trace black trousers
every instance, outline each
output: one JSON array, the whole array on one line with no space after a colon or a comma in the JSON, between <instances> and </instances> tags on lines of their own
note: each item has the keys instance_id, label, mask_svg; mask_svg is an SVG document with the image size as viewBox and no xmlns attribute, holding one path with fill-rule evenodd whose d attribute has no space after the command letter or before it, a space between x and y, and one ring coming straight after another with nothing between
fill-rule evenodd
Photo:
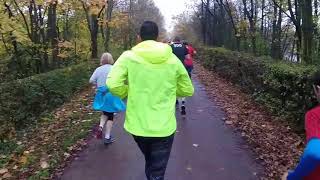
<instances>
[{"instance_id":1,"label":"black trousers","mask_svg":"<svg viewBox=\"0 0 320 180\"><path fill-rule=\"evenodd\" d=\"M174 134L170 136L158 138L159 137L143 137L133 136L137 144L144 155L145 159L145 173L148 180L164 180L164 177L167 165L170 155L174 138Z\"/></svg>"}]
</instances>

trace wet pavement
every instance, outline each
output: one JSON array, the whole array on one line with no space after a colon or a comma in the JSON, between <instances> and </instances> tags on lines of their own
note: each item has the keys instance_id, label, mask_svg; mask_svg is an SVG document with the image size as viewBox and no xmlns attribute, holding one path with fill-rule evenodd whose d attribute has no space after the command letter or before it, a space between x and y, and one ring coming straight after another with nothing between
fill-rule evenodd
<instances>
[{"instance_id":1,"label":"wet pavement","mask_svg":"<svg viewBox=\"0 0 320 180\"><path fill-rule=\"evenodd\" d=\"M235 132L223 123L224 113L215 102L210 101L206 94L203 86L196 80L194 80L194 85L196 89L195 95L187 100L187 117L184 119L177 115L178 127L173 147L166 174L166 180L253 180L258 178L263 169L255 159L253 154L246 145L240 134ZM118 115L113 133L117 140L115 143L107 147L103 145L101 141L94 139L89 142L89 147L84 152L80 153L78 158L72 162L70 166L65 169L62 180L145 180L144 171L144 160L142 155L134 142L132 137L123 130L123 115Z\"/></svg>"}]
</instances>

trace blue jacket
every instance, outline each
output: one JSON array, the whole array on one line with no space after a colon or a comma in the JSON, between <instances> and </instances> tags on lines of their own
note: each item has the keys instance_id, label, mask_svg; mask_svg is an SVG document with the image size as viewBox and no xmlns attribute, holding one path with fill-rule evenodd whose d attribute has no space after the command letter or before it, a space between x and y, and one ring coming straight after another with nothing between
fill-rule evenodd
<instances>
[{"instance_id":1,"label":"blue jacket","mask_svg":"<svg viewBox=\"0 0 320 180\"><path fill-rule=\"evenodd\" d=\"M316 173L312 177L308 178L309 174L315 173L317 172L313 172L320 167L320 139L316 138L312 138L308 143L298 165L294 171L289 172L289 174L287 180L299 180L306 179L319 180L320 178Z\"/></svg>"},{"instance_id":2,"label":"blue jacket","mask_svg":"<svg viewBox=\"0 0 320 180\"><path fill-rule=\"evenodd\" d=\"M94 110L107 112L114 113L122 111L125 111L126 107L123 101L118 97L112 95L107 87L99 87L97 90L94 100L93 104L93 108Z\"/></svg>"}]
</instances>

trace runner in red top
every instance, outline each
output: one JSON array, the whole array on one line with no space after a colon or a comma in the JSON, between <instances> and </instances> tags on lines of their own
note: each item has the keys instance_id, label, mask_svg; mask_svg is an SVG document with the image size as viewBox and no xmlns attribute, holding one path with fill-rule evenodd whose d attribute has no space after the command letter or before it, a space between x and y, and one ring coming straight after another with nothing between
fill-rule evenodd
<instances>
[{"instance_id":1,"label":"runner in red top","mask_svg":"<svg viewBox=\"0 0 320 180\"><path fill-rule=\"evenodd\" d=\"M195 49L191 46L192 45L186 42L182 43L185 45L188 51L188 55L186 57L184 61L184 64L187 70L190 77L191 77L191 75L193 68L193 58L196 53Z\"/></svg>"},{"instance_id":2,"label":"runner in red top","mask_svg":"<svg viewBox=\"0 0 320 180\"><path fill-rule=\"evenodd\" d=\"M307 112L305 120L305 127L307 139L307 145L303 154L301 157L300 161L295 170L289 172L287 177L282 179L293 180L320 180L320 107L319 105ZM315 75L313 86L315 94L319 102L320 99L320 72Z\"/></svg>"}]
</instances>

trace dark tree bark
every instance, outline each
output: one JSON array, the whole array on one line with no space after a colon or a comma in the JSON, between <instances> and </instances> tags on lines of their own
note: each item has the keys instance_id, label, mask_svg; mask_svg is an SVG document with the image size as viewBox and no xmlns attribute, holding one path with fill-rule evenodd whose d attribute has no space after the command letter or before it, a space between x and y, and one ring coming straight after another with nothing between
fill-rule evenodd
<instances>
[{"instance_id":1,"label":"dark tree bark","mask_svg":"<svg viewBox=\"0 0 320 180\"><path fill-rule=\"evenodd\" d=\"M16 39L16 38L13 33L14 32L9 32L11 44L12 44L14 50L14 54L17 55L18 53L18 45ZM8 13L8 17L11 18L13 17L13 13L9 5L5 2L4 5L6 9L6 10ZM5 47L5 48L7 51L8 52L9 52L9 48L5 45L7 44L5 43L3 34L1 32L2 39L4 43Z\"/></svg>"},{"instance_id":2,"label":"dark tree bark","mask_svg":"<svg viewBox=\"0 0 320 180\"><path fill-rule=\"evenodd\" d=\"M255 18L256 20L255 13L255 9L254 5L253 0L250 0L250 7L251 5L250 13L247 6L247 0L242 0L244 7L244 12L246 17L248 18L249 22L249 28L251 40L252 49L252 53L255 54L256 54L256 35Z\"/></svg>"},{"instance_id":3,"label":"dark tree bark","mask_svg":"<svg viewBox=\"0 0 320 180\"><path fill-rule=\"evenodd\" d=\"M223 0L220 0L221 5L222 4L230 19L233 30L236 40L236 47L237 51L240 51L240 42L241 38L240 33L235 22L232 12L230 5L230 3L226 0L224 4Z\"/></svg>"},{"instance_id":4,"label":"dark tree bark","mask_svg":"<svg viewBox=\"0 0 320 180\"><path fill-rule=\"evenodd\" d=\"M311 64L312 62L312 57L313 31L314 33L313 28L312 4L312 0L301 0L302 16L302 31L303 43L302 56L302 60L304 63Z\"/></svg>"},{"instance_id":5,"label":"dark tree bark","mask_svg":"<svg viewBox=\"0 0 320 180\"><path fill-rule=\"evenodd\" d=\"M57 5L57 0L51 3L50 4L48 10L48 26L47 37L49 42L51 42L52 54L52 64L55 69L59 64L58 61L58 39L57 24L57 15L56 11Z\"/></svg>"},{"instance_id":6,"label":"dark tree bark","mask_svg":"<svg viewBox=\"0 0 320 180\"><path fill-rule=\"evenodd\" d=\"M275 59L282 59L282 54L281 37L282 37L281 34L282 14L282 1L280 1L280 5L278 6L274 5L274 11L272 29L273 29L272 32L271 51L271 57L273 57Z\"/></svg>"},{"instance_id":7,"label":"dark tree bark","mask_svg":"<svg viewBox=\"0 0 320 180\"><path fill-rule=\"evenodd\" d=\"M65 17L64 21L63 34L63 39L66 40L70 40L70 31L69 18L70 8L68 8L65 12L64 17Z\"/></svg>"},{"instance_id":8,"label":"dark tree bark","mask_svg":"<svg viewBox=\"0 0 320 180\"><path fill-rule=\"evenodd\" d=\"M90 14L89 11L88 7L86 6L85 2L82 1L82 5L85 12L88 26L89 32L90 30L91 48L91 57L93 60L97 58L98 58L98 40L97 42L98 34L99 30L98 19L102 13L103 9L104 11L105 6L102 8L98 14Z\"/></svg>"},{"instance_id":9,"label":"dark tree bark","mask_svg":"<svg viewBox=\"0 0 320 180\"><path fill-rule=\"evenodd\" d=\"M204 0L202 0L201 3L201 16L202 32L202 36L203 44L206 44L206 38L207 40L206 33L206 29L207 23L206 25L207 17L205 11L205 5Z\"/></svg>"}]
</instances>

